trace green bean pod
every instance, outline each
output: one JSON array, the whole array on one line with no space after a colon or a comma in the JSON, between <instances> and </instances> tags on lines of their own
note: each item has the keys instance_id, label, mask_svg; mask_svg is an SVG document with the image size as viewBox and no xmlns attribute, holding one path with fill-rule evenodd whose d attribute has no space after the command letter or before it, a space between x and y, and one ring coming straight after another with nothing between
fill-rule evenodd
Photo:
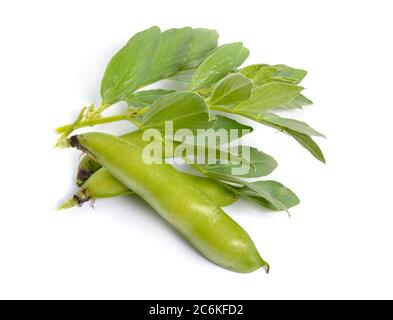
<instances>
[{"instance_id":1,"label":"green bean pod","mask_svg":"<svg viewBox=\"0 0 393 320\"><path fill-rule=\"evenodd\" d=\"M112 176L105 168L101 167L84 182L80 189L72 198L67 200L59 206L59 210L73 207L79 205L79 206L88 201L103 198L107 198L133 194L135 193ZM211 200L219 207L225 207L235 202L239 197L239 196L222 185L208 178L193 175L185 173L181 173L189 182L202 191L206 193ZM92 162L93 160L89 157Z\"/></svg>"},{"instance_id":2,"label":"green bean pod","mask_svg":"<svg viewBox=\"0 0 393 320\"><path fill-rule=\"evenodd\" d=\"M87 155L84 155L81 160L78 166L76 181L77 186L82 186L84 182L88 180L92 174L94 174L97 170L101 168L101 165L97 162Z\"/></svg>"},{"instance_id":3,"label":"green bean pod","mask_svg":"<svg viewBox=\"0 0 393 320\"><path fill-rule=\"evenodd\" d=\"M82 188L71 198L62 203L59 209L65 209L80 205L88 201L103 198L107 198L126 195L135 193L122 184L110 174L96 161L88 155L84 155L78 167L77 180L77 184ZM238 200L239 196L224 186L208 178L184 174L189 180L193 184L208 195L219 207L224 207L233 203ZM120 137L140 147L146 146L148 142L141 141L143 132L139 130L131 132Z\"/></svg>"},{"instance_id":4,"label":"green bean pod","mask_svg":"<svg viewBox=\"0 0 393 320\"><path fill-rule=\"evenodd\" d=\"M223 267L233 271L245 273L254 271L262 267L268 270L269 266L260 256L252 240L246 232L219 207L203 192L187 181L182 174L168 164L146 164L142 158L142 149L122 139L104 133L88 133L71 137L70 141L72 146L87 153L104 167L117 179L127 187L133 190L151 206L172 226L181 234L202 254L211 261Z\"/></svg>"},{"instance_id":5,"label":"green bean pod","mask_svg":"<svg viewBox=\"0 0 393 320\"><path fill-rule=\"evenodd\" d=\"M97 170L101 168L101 166L98 162L93 159L88 155L84 155L81 160L78 166L77 172L76 183L78 186L82 186L84 182L88 180L92 174L94 174ZM125 134L119 137L139 146L145 146L148 142L142 141L143 131L139 130Z\"/></svg>"}]
</instances>

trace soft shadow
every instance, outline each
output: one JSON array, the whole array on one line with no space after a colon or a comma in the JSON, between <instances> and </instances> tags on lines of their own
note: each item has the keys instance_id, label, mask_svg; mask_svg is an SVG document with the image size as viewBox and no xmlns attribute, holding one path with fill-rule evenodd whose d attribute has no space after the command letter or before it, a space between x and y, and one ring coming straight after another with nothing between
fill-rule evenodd
<instances>
[{"instance_id":1,"label":"soft shadow","mask_svg":"<svg viewBox=\"0 0 393 320\"><path fill-rule=\"evenodd\" d=\"M152 224L157 224L162 228L169 234L185 245L190 251L203 257L207 261L208 261L202 254L193 247L190 243L150 206L147 202L137 195L130 195L128 196L118 197L115 199L101 199L96 202L94 206L98 206L101 202L115 200L119 202L120 201L126 206L130 207L130 211L125 214L123 210L122 213L113 212L109 212L106 210L100 210L99 214L111 215L111 218L121 220L121 223L130 224L130 230L132 227L136 217L138 216L143 217L146 222L146 226L145 230L149 231L149 226ZM148 220L146 220L147 216Z\"/></svg>"}]
</instances>

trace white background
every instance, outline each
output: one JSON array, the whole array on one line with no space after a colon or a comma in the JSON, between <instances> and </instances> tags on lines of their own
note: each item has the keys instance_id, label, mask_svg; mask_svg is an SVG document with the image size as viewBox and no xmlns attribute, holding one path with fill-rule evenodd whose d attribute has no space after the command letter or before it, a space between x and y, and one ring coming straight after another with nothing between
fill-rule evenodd
<instances>
[{"instance_id":1,"label":"white background","mask_svg":"<svg viewBox=\"0 0 393 320\"><path fill-rule=\"evenodd\" d=\"M247 299L300 298L393 298L392 128L393 26L391 1L183 1L16 1L1 1L0 8L1 183L0 226L0 298L110 298L131 299L154 298L167 299L184 298ZM327 166L316 161L291 138L263 127L252 133L255 144L278 160L279 166L272 177L291 187L300 196L302 203L291 211L291 220L284 214L270 213L242 201L226 209L251 235L263 256L273 266L268 276L261 270L251 274L238 274L219 268L205 260L183 241L148 207L135 197L97 201L95 211L88 206L62 212L55 212L56 206L74 191L73 181L79 153L73 150L56 150L54 128L73 119L83 104L99 101L99 84L106 64L111 56L133 33L152 25L159 25L162 29L184 26L215 28L221 33L220 43L242 40L252 52L248 62L282 63L307 69L310 73L304 83L306 94L316 103L302 112L295 112L293 116L307 122L327 135L327 140L318 140L327 158ZM129 124L119 124L112 132L120 133L132 129Z\"/></svg>"}]
</instances>

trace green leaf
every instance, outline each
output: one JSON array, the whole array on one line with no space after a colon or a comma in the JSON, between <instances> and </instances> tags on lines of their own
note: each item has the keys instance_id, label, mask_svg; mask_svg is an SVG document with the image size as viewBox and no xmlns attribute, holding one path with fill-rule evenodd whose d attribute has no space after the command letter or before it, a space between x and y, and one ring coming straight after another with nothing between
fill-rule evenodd
<instances>
[{"instance_id":1,"label":"green leaf","mask_svg":"<svg viewBox=\"0 0 393 320\"><path fill-rule=\"evenodd\" d=\"M259 86L264 84L268 82L275 82L273 81L279 82L283 82L281 81L277 81L277 80L274 76L278 69L274 67L270 66L263 66L265 67L261 67L260 69L252 78L253 81L255 86Z\"/></svg>"},{"instance_id":2,"label":"green leaf","mask_svg":"<svg viewBox=\"0 0 393 320\"><path fill-rule=\"evenodd\" d=\"M279 76L278 73L280 71L277 67L269 66L264 66L259 69L259 71L254 74L252 78L253 82L254 82L254 86L258 86L271 82L279 82L292 84L296 84L298 83L297 79L288 78Z\"/></svg>"},{"instance_id":3,"label":"green leaf","mask_svg":"<svg viewBox=\"0 0 393 320\"><path fill-rule=\"evenodd\" d=\"M324 163L326 163L325 159L321 150L317 144L313 141L310 135L295 131L290 128L295 128L299 131L299 125L300 121L296 121L296 125L293 121L285 122L285 127L283 121L281 126L276 119L276 121L268 121L268 118L264 118L265 114L261 113L256 115L248 112L237 111L233 109L229 109L231 114L238 114L242 116L284 132L296 139L303 147L307 150L316 158ZM310 130L318 135L322 135L321 134L308 126L302 127L304 125L300 125L302 131L306 131ZM222 108L220 111L224 111ZM279 116L274 115L275 117Z\"/></svg>"},{"instance_id":4,"label":"green leaf","mask_svg":"<svg viewBox=\"0 0 393 320\"><path fill-rule=\"evenodd\" d=\"M224 116L217 115L212 119L213 123L211 128L216 135L216 140L215 147L219 149L221 145L228 144L234 141L239 139L243 136L253 131L252 127L242 124L232 119L228 118ZM208 130L203 134L199 134L196 136L194 141L195 145L200 144L204 142L204 146L211 147L211 141L210 130ZM226 133L224 137L222 137L222 133Z\"/></svg>"},{"instance_id":5,"label":"green leaf","mask_svg":"<svg viewBox=\"0 0 393 320\"><path fill-rule=\"evenodd\" d=\"M189 89L194 91L207 88L215 83L220 80L232 71L237 65L239 61L243 46L243 44L239 42L233 43L224 45L215 50L211 55L202 62L195 72L190 82Z\"/></svg>"},{"instance_id":6,"label":"green leaf","mask_svg":"<svg viewBox=\"0 0 393 320\"><path fill-rule=\"evenodd\" d=\"M188 53L187 61L181 70L193 69L197 67L213 50L217 48L218 38L219 36L216 30L212 30L200 28L196 28L198 29L193 29L191 48Z\"/></svg>"},{"instance_id":7,"label":"green leaf","mask_svg":"<svg viewBox=\"0 0 393 320\"><path fill-rule=\"evenodd\" d=\"M312 105L313 103L313 102L302 94L299 94L293 99L287 103L279 107L289 109L300 109L305 106Z\"/></svg>"},{"instance_id":8,"label":"green leaf","mask_svg":"<svg viewBox=\"0 0 393 320\"><path fill-rule=\"evenodd\" d=\"M215 105L232 105L248 99L250 98L252 91L253 85L252 81L239 73L235 73L227 76L218 82L214 87L211 95L209 101L210 104Z\"/></svg>"},{"instance_id":9,"label":"green leaf","mask_svg":"<svg viewBox=\"0 0 393 320\"><path fill-rule=\"evenodd\" d=\"M193 30L189 27L178 29L169 29L162 33L159 47L155 54L153 64L143 85L146 85L169 77L182 67L183 67L187 59L189 50L191 49Z\"/></svg>"},{"instance_id":10,"label":"green leaf","mask_svg":"<svg viewBox=\"0 0 393 320\"><path fill-rule=\"evenodd\" d=\"M218 163L214 164L207 164L203 166L204 170L213 173L231 176L239 175L245 178L254 178L268 175L277 168L277 163L274 158L264 152L260 151L255 148L246 146L246 149L249 149L250 154L243 154L243 146L238 146L234 148L232 146L228 152L228 156L232 156L231 160L226 163L221 163L218 158ZM248 172L236 174L232 169L239 168L242 164L247 165L249 168Z\"/></svg>"},{"instance_id":11,"label":"green leaf","mask_svg":"<svg viewBox=\"0 0 393 320\"><path fill-rule=\"evenodd\" d=\"M187 128L194 132L198 129L208 129L212 124L209 120L208 108L206 103L203 98L196 94L191 92L176 92L164 96L155 101L154 105L144 114L142 120L143 128L155 128L163 130L165 125L165 121L173 121L173 129L175 133L179 129Z\"/></svg>"},{"instance_id":12,"label":"green leaf","mask_svg":"<svg viewBox=\"0 0 393 320\"><path fill-rule=\"evenodd\" d=\"M276 123L270 122L263 118L255 118L253 119L263 124L270 126L286 133L291 136L317 159L322 162L327 163L321 150L315 141L311 137L309 134L307 134L293 130L288 126L279 125Z\"/></svg>"},{"instance_id":13,"label":"green leaf","mask_svg":"<svg viewBox=\"0 0 393 320\"><path fill-rule=\"evenodd\" d=\"M269 65L265 64L254 64L245 67L239 70L239 72L248 78L252 79L262 67L269 67Z\"/></svg>"},{"instance_id":14,"label":"green leaf","mask_svg":"<svg viewBox=\"0 0 393 320\"><path fill-rule=\"evenodd\" d=\"M190 82L191 79L196 69L203 60L217 48L218 37L218 33L214 30L200 28L196 29L193 29L193 34L191 42L191 47L188 53L187 61L184 66L169 78L170 79L175 81L186 82Z\"/></svg>"},{"instance_id":15,"label":"green leaf","mask_svg":"<svg viewBox=\"0 0 393 320\"><path fill-rule=\"evenodd\" d=\"M124 98L125 101L127 102L128 106L137 107L143 107L152 105L154 101L155 101L159 98L165 95L175 92L174 90L154 89L150 90L148 90L140 91L136 92L131 95Z\"/></svg>"},{"instance_id":16,"label":"green leaf","mask_svg":"<svg viewBox=\"0 0 393 320\"><path fill-rule=\"evenodd\" d=\"M181 70L177 72L172 76L168 79L181 82L190 82L194 74L196 69L191 69L187 70Z\"/></svg>"},{"instance_id":17,"label":"green leaf","mask_svg":"<svg viewBox=\"0 0 393 320\"><path fill-rule=\"evenodd\" d=\"M161 32L157 26L151 28L135 34L123 48L112 58L107 67L101 85L101 93L103 104L112 104L122 100L126 96L132 93L144 82L153 62L153 58L159 45Z\"/></svg>"},{"instance_id":18,"label":"green leaf","mask_svg":"<svg viewBox=\"0 0 393 320\"><path fill-rule=\"evenodd\" d=\"M266 64L254 64L246 67L240 70L241 73L254 81L254 85L258 86L268 82L281 82L293 84L299 84L307 74L306 70L292 68L282 64L273 66Z\"/></svg>"},{"instance_id":19,"label":"green leaf","mask_svg":"<svg viewBox=\"0 0 393 320\"><path fill-rule=\"evenodd\" d=\"M294 119L283 118L271 113L266 113L262 115L262 119L267 122L274 125L300 133L313 136L325 137L323 134L317 131L305 123Z\"/></svg>"},{"instance_id":20,"label":"green leaf","mask_svg":"<svg viewBox=\"0 0 393 320\"><path fill-rule=\"evenodd\" d=\"M282 209L275 206L275 205L264 197L260 196L260 192L259 194L255 189L263 190L267 193L273 198L284 204L287 209L294 207L300 203L299 199L294 192L280 183L275 181L257 181L250 184L257 187L254 189L252 189L248 186L239 189L240 195L247 197L254 201L263 207L274 210L280 210Z\"/></svg>"},{"instance_id":21,"label":"green leaf","mask_svg":"<svg viewBox=\"0 0 393 320\"><path fill-rule=\"evenodd\" d=\"M255 89L250 99L242 102L234 108L235 110L252 112L253 113L259 113L267 110L273 108L283 105L287 103L300 93L303 89L302 87L289 84L276 82L272 82L263 85Z\"/></svg>"},{"instance_id":22,"label":"green leaf","mask_svg":"<svg viewBox=\"0 0 393 320\"><path fill-rule=\"evenodd\" d=\"M251 182L244 181L236 177L221 174L213 172L204 171L204 169L198 165L193 165L200 169L204 174L213 179L219 181L223 181L228 184L236 190L240 187L245 187L250 190L254 192L254 197L261 197L267 200L273 206L279 211L287 211L288 208L285 205L285 204L271 194L267 188Z\"/></svg>"},{"instance_id":23,"label":"green leaf","mask_svg":"<svg viewBox=\"0 0 393 320\"><path fill-rule=\"evenodd\" d=\"M287 211L288 207L279 199L271 192L271 190L262 184L258 184L254 182L252 183L248 183L244 186L250 190L254 191L254 197L250 199L256 198L263 199L264 199L277 211Z\"/></svg>"},{"instance_id":24,"label":"green leaf","mask_svg":"<svg viewBox=\"0 0 393 320\"><path fill-rule=\"evenodd\" d=\"M313 139L309 136L292 130L286 129L286 132L298 141L299 145L300 144L314 156L315 158L324 163L326 163L325 157L324 157L323 153L320 148Z\"/></svg>"},{"instance_id":25,"label":"green leaf","mask_svg":"<svg viewBox=\"0 0 393 320\"><path fill-rule=\"evenodd\" d=\"M279 126L277 119L274 122L262 117L253 118L255 120L266 125L270 126L286 133L291 136L317 159L322 162L327 163L321 150L314 140L312 139L310 135L305 133L294 130L295 129L307 132L310 128L307 124L304 128L303 126L298 124L302 122L293 123L292 121L288 122L283 122ZM312 133L315 130L311 128ZM319 134L320 136L321 134L317 132L314 132ZM252 119L252 116L249 117Z\"/></svg>"},{"instance_id":26,"label":"green leaf","mask_svg":"<svg viewBox=\"0 0 393 320\"><path fill-rule=\"evenodd\" d=\"M244 47L243 47L241 51L237 61L235 65L235 67L238 67L242 65L249 56L250 52L248 48Z\"/></svg>"},{"instance_id":27,"label":"green leaf","mask_svg":"<svg viewBox=\"0 0 393 320\"><path fill-rule=\"evenodd\" d=\"M274 76L278 77L291 79L293 80L292 84L297 84L301 82L305 77L307 75L307 71L305 70L293 68L282 64L278 64L273 66L279 69Z\"/></svg>"},{"instance_id":28,"label":"green leaf","mask_svg":"<svg viewBox=\"0 0 393 320\"><path fill-rule=\"evenodd\" d=\"M238 133L238 138L242 137L245 133L250 133L254 130L251 126L247 126L227 117L219 115L215 115L214 122L211 128L217 131L221 129L224 129L228 131L232 130L236 130ZM232 141L235 140L230 137L229 141Z\"/></svg>"}]
</instances>

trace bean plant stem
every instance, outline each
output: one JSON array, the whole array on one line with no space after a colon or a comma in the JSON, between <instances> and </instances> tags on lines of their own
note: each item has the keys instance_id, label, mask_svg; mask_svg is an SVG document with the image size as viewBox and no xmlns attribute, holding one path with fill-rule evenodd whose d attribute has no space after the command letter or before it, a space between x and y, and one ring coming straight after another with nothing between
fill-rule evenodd
<instances>
[{"instance_id":1,"label":"bean plant stem","mask_svg":"<svg viewBox=\"0 0 393 320\"><path fill-rule=\"evenodd\" d=\"M131 122L139 128L141 127L141 123L136 119L134 117L130 116L126 113L117 115L88 120L81 121L75 128L75 129L107 123L115 122L125 120L127 120ZM242 116L258 122L264 123L262 118L256 115L256 116L251 115L248 113L244 113L238 110L234 110L230 108L228 108L217 106L211 106L210 104L209 109L212 110L219 111L232 114L240 115ZM59 127L56 130L57 133L63 133L68 130L69 130L72 125L71 124ZM140 111L141 114L147 111L149 107L147 107ZM265 124L270 125L266 123Z\"/></svg>"},{"instance_id":2,"label":"bean plant stem","mask_svg":"<svg viewBox=\"0 0 393 320\"><path fill-rule=\"evenodd\" d=\"M127 114L120 114L118 115L112 116L99 118L95 119L81 121L77 126L76 128L79 128L101 124L115 122L124 120L128 120L132 122L133 122L131 118L127 118ZM58 133L62 133L68 130L71 126L70 124L68 125L62 126L57 128L56 131Z\"/></svg>"}]
</instances>

